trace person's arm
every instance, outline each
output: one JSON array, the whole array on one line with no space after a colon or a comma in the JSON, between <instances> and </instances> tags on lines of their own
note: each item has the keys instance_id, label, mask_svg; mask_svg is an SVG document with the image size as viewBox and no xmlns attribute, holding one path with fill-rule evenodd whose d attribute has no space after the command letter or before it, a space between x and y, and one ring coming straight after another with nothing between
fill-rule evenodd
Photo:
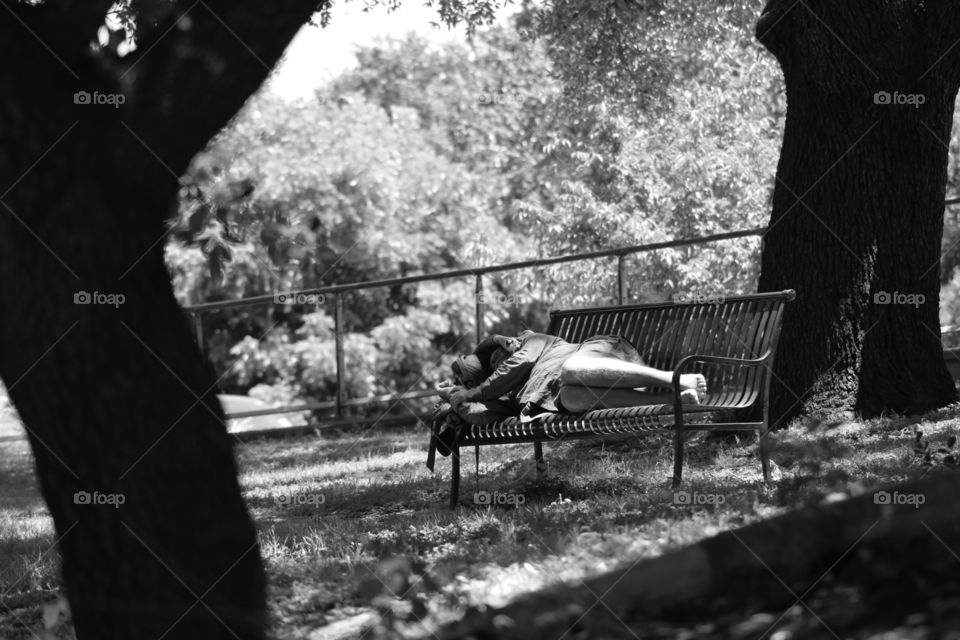
<instances>
[{"instance_id":1,"label":"person's arm","mask_svg":"<svg viewBox=\"0 0 960 640\"><path fill-rule=\"evenodd\" d=\"M535 349L524 345L506 360L501 363L496 370L477 387L457 391L451 397L451 403L456 407L460 403L492 400L500 397L520 387L527 379L536 359Z\"/></svg>"},{"instance_id":2,"label":"person's arm","mask_svg":"<svg viewBox=\"0 0 960 640\"><path fill-rule=\"evenodd\" d=\"M521 347L521 339L496 334L494 334L481 341L474 350L474 354L478 357L485 368L489 368L491 358L493 353L498 349L504 349L509 355L514 353Z\"/></svg>"}]
</instances>

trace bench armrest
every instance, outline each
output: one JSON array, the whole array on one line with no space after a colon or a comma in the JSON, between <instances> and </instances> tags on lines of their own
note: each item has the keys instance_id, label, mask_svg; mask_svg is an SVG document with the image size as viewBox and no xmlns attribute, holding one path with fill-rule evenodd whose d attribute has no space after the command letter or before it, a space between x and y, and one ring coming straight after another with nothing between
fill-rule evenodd
<instances>
[{"instance_id":1,"label":"bench armrest","mask_svg":"<svg viewBox=\"0 0 960 640\"><path fill-rule=\"evenodd\" d=\"M672 383L676 405L680 405L680 396L681 392L679 381L681 374L688 364L695 362L738 365L745 366L760 366L765 364L773 355L773 351L769 349L758 358L753 359L733 358L729 357L692 354L681 359L677 364L672 375Z\"/></svg>"}]
</instances>

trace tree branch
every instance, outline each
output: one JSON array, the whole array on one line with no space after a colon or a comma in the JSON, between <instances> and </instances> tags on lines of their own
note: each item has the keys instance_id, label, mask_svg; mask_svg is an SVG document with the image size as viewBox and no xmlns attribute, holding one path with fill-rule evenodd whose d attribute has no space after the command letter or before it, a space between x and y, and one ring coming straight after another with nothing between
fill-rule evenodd
<instances>
[{"instance_id":1,"label":"tree branch","mask_svg":"<svg viewBox=\"0 0 960 640\"><path fill-rule=\"evenodd\" d=\"M4 6L0 13L0 35L5 40L11 37L27 42L22 34L27 33L38 46L44 46L69 64L87 53L90 42L96 38L98 27L103 24L107 12L113 3L112 0L49 0L41 4L30 4L16 0L0 0Z\"/></svg>"},{"instance_id":2,"label":"tree branch","mask_svg":"<svg viewBox=\"0 0 960 640\"><path fill-rule=\"evenodd\" d=\"M234 0L179 1L177 11L163 18L143 40L122 75L123 83L128 83L134 129L142 139L173 172L182 173L191 159L229 120L269 74L291 39L321 5L317 0L290 0L280 3L245 2Z\"/></svg>"}]
</instances>

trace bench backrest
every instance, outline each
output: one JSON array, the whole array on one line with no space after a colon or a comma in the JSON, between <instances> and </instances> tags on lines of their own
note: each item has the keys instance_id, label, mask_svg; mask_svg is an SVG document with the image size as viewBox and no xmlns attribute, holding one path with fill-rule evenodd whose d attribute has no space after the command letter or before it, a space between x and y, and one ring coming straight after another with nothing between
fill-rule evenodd
<instances>
[{"instance_id":1,"label":"bench backrest","mask_svg":"<svg viewBox=\"0 0 960 640\"><path fill-rule=\"evenodd\" d=\"M552 311L550 324L547 333L561 337L569 342L580 342L594 335L620 334L634 344L648 365L662 370L673 370L681 358L694 354L749 359L759 358L776 347L784 305L796 295L791 289L787 291L720 298L714 297L686 302L653 303ZM747 406L753 403L761 391L761 384L766 378L765 369L710 366L696 366L690 371L702 371L708 380L708 404Z\"/></svg>"}]
</instances>

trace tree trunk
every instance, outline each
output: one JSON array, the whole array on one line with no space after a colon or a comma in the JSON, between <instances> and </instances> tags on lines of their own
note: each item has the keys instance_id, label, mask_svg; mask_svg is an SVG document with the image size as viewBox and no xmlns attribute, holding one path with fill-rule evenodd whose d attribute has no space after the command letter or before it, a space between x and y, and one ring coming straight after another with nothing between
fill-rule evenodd
<instances>
[{"instance_id":1,"label":"tree trunk","mask_svg":"<svg viewBox=\"0 0 960 640\"><path fill-rule=\"evenodd\" d=\"M32 229L44 244L8 215L3 217L3 247L0 253L0 294L5 312L19 321L5 323L0 344L3 353L2 376L29 433L43 494L57 525L65 579L79 637L194 637L259 637L264 623L263 577L254 530L239 492L231 441L223 425L213 372L199 355L172 292L159 250L153 249L122 280L120 276L163 232L161 225L150 225L150 234L120 222L128 211L144 212L145 202L131 202L90 185L85 190L43 188L41 179L24 178L25 185L8 203L14 211L43 210L51 226L31 217ZM122 294L123 304L74 304L75 294ZM102 143L104 138L75 131L67 144L78 152ZM168 203L175 183L168 177L141 195ZM121 505L95 504L100 494L123 496ZM78 492L88 492L92 504L78 504ZM48 175L70 172L68 165L45 171ZM99 242L86 235L95 229Z\"/></svg>"},{"instance_id":2,"label":"tree trunk","mask_svg":"<svg viewBox=\"0 0 960 640\"><path fill-rule=\"evenodd\" d=\"M797 299L786 314L776 364L771 415L782 421L802 413L828 414L854 411L873 416L885 411L918 413L958 399L943 359L939 327L939 270L948 149L958 78L957 50L953 46L960 35L960 5L946 1L852 0L848 2L771 0L757 24L757 38L778 58L784 74L788 109L769 228L764 239L759 290L797 289Z\"/></svg>"},{"instance_id":3,"label":"tree trunk","mask_svg":"<svg viewBox=\"0 0 960 640\"><path fill-rule=\"evenodd\" d=\"M317 1L259 5L212 0L196 5L156 4L164 15L152 33L144 18L140 52L125 61L89 47L112 2L48 2L37 5L0 0L11 15L0 27L0 163L0 374L28 432L44 497L52 515L63 560L63 573L78 638L263 638L265 623L264 575L256 533L239 491L232 441L225 428L213 370L202 357L175 299L163 259L167 216L178 195L178 178L191 158L256 89L293 35L317 6ZM125 96L123 106L76 102L76 91Z\"/></svg>"}]
</instances>

